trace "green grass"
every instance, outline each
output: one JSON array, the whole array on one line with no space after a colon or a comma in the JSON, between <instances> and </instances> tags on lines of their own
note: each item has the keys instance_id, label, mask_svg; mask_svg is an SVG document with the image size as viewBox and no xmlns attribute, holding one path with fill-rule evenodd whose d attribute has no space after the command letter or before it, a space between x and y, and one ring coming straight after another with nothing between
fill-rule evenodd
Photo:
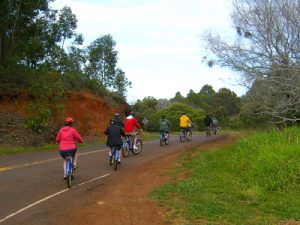
<instances>
[{"instance_id":1,"label":"green grass","mask_svg":"<svg viewBox=\"0 0 300 225\"><path fill-rule=\"evenodd\" d=\"M281 132L275 131L253 133L248 138L244 138L234 145L218 151L204 152L198 151L195 155L195 151L186 153L179 159L183 162L180 168L176 168L175 171L189 171L189 175L185 180L179 181L174 180L159 188L152 192L150 197L154 199L161 205L170 208L170 220L180 217L184 217L185 224L197 224L206 220L206 224L241 224L245 225L274 224L278 224L282 221L296 221L300 220L300 153L299 148L300 132L300 128L290 128Z\"/></svg>"}]
</instances>

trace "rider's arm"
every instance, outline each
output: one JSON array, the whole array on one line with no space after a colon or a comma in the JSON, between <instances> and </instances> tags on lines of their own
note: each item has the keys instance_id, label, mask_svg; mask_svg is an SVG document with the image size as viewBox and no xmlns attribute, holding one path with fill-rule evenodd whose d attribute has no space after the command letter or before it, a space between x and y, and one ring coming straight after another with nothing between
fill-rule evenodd
<instances>
[{"instance_id":1,"label":"rider's arm","mask_svg":"<svg viewBox=\"0 0 300 225\"><path fill-rule=\"evenodd\" d=\"M61 137L61 131L59 131L59 133L57 135L55 141L56 139L56 142L60 143Z\"/></svg>"},{"instance_id":2,"label":"rider's arm","mask_svg":"<svg viewBox=\"0 0 300 225\"><path fill-rule=\"evenodd\" d=\"M125 133L123 128L121 128L120 131L122 136L125 137Z\"/></svg>"},{"instance_id":3,"label":"rider's arm","mask_svg":"<svg viewBox=\"0 0 300 225\"><path fill-rule=\"evenodd\" d=\"M82 138L79 134L75 128L73 131L73 134L75 138L79 143L83 143L84 142Z\"/></svg>"},{"instance_id":4,"label":"rider's arm","mask_svg":"<svg viewBox=\"0 0 300 225\"><path fill-rule=\"evenodd\" d=\"M133 122L134 126L135 126L139 129L141 129L141 127L136 118L134 118Z\"/></svg>"}]
</instances>

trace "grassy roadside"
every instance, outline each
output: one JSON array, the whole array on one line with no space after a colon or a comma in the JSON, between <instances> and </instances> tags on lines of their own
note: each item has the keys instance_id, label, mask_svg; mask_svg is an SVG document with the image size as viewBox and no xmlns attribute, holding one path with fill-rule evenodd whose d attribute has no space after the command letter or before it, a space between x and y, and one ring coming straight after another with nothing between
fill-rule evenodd
<instances>
[{"instance_id":1,"label":"grassy roadside","mask_svg":"<svg viewBox=\"0 0 300 225\"><path fill-rule=\"evenodd\" d=\"M234 145L219 149L223 151L204 151L195 150L181 156L181 165L170 172L175 176L183 172L188 174L184 180L175 179L152 192L150 198L155 199L159 204L170 209L169 221L173 224L241 224L245 225L272 224L300 224L295 222L300 220L300 198L299 194L300 186L300 153L299 148L300 128L290 128L281 132L275 131L253 133L248 138L243 138Z\"/></svg>"}]
</instances>

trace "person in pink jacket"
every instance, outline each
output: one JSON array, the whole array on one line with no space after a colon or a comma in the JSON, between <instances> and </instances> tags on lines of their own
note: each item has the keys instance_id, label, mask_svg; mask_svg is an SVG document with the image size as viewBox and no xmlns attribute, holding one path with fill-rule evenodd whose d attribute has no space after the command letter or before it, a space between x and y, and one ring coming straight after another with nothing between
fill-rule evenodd
<instances>
[{"instance_id":1,"label":"person in pink jacket","mask_svg":"<svg viewBox=\"0 0 300 225\"><path fill-rule=\"evenodd\" d=\"M66 159L65 161L66 156L70 155L75 158L74 159L74 168L78 167L77 166L77 157L76 150L77 152L76 142L77 140L80 144L84 142L82 138L76 129L72 127L73 119L69 117L65 119L65 126L61 128L59 132L56 137L56 142L60 143L59 144L59 152L61 156L64 160L63 162L64 176L64 180L66 177L65 173L66 167Z\"/></svg>"}]
</instances>

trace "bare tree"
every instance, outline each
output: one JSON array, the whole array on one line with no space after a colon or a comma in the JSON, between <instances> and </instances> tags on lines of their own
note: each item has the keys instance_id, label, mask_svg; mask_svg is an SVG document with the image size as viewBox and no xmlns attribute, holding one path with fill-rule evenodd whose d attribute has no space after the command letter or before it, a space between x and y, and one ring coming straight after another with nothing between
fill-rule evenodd
<instances>
[{"instance_id":1,"label":"bare tree","mask_svg":"<svg viewBox=\"0 0 300 225\"><path fill-rule=\"evenodd\" d=\"M218 35L207 32L203 35L208 50L212 53L212 57L209 61L209 65L216 64L230 68L241 73L244 84L250 88L249 95L256 101L257 113L261 113L272 116L273 121L277 122L288 121L295 121L300 120L300 63L299 59L300 47L300 0L233 0L232 22L236 31L236 36L234 40L230 42L223 39Z\"/></svg>"}]
</instances>

